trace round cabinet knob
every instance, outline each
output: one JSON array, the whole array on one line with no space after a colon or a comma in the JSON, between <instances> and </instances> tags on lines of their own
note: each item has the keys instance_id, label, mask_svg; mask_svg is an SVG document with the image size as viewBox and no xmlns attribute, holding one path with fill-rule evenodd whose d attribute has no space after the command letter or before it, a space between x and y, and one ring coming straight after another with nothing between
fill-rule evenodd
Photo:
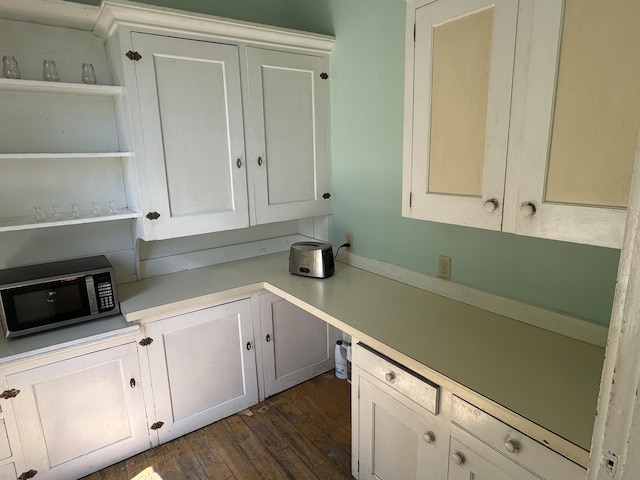
<instances>
[{"instance_id":1,"label":"round cabinet knob","mask_svg":"<svg viewBox=\"0 0 640 480\"><path fill-rule=\"evenodd\" d=\"M423 434L423 440L428 444L433 443L435 440L435 436L433 432L429 431Z\"/></svg>"},{"instance_id":2,"label":"round cabinet knob","mask_svg":"<svg viewBox=\"0 0 640 480\"><path fill-rule=\"evenodd\" d=\"M517 453L520 449L520 444L517 440L513 439L511 439L505 442L505 448L508 452L513 453Z\"/></svg>"},{"instance_id":3,"label":"round cabinet knob","mask_svg":"<svg viewBox=\"0 0 640 480\"><path fill-rule=\"evenodd\" d=\"M457 452L451 455L451 461L455 464L457 465L461 465L465 463L465 458L464 456L461 452Z\"/></svg>"},{"instance_id":4,"label":"round cabinet knob","mask_svg":"<svg viewBox=\"0 0 640 480\"><path fill-rule=\"evenodd\" d=\"M525 202L521 204L520 209L521 214L526 217L530 217L536 214L536 207L534 203L530 202Z\"/></svg>"},{"instance_id":5,"label":"round cabinet knob","mask_svg":"<svg viewBox=\"0 0 640 480\"><path fill-rule=\"evenodd\" d=\"M492 198L484 202L484 208L486 212L491 213L493 212L498 208L499 204L498 200L494 198Z\"/></svg>"},{"instance_id":6,"label":"round cabinet knob","mask_svg":"<svg viewBox=\"0 0 640 480\"><path fill-rule=\"evenodd\" d=\"M385 374L385 378L388 382L392 382L395 380L396 376L395 372L391 371Z\"/></svg>"}]
</instances>

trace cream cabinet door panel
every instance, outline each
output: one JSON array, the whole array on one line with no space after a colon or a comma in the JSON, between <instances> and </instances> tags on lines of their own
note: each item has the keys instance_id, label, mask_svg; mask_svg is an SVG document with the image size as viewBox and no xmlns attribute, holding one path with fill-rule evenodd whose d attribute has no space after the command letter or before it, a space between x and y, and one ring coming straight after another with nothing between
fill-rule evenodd
<instances>
[{"instance_id":1,"label":"cream cabinet door panel","mask_svg":"<svg viewBox=\"0 0 640 480\"><path fill-rule=\"evenodd\" d=\"M329 324L272 293L260 294L260 316L262 351L262 363L264 371L265 396L268 397L330 370L334 367L334 351L339 332Z\"/></svg>"},{"instance_id":2,"label":"cream cabinet door panel","mask_svg":"<svg viewBox=\"0 0 640 480\"><path fill-rule=\"evenodd\" d=\"M161 443L188 433L257 403L258 399L256 362L253 344L253 330L250 301L242 300L158 321L145 325L145 334L154 341L147 347L150 367L156 417L152 423L161 421L165 424L157 430Z\"/></svg>"},{"instance_id":3,"label":"cream cabinet door panel","mask_svg":"<svg viewBox=\"0 0 640 480\"><path fill-rule=\"evenodd\" d=\"M142 389L139 384L140 372L136 344L131 343L58 362L7 376L7 382L11 387L20 390L20 394L11 400L22 444L26 467L38 471L38 478L77 478L148 448L149 440Z\"/></svg>"},{"instance_id":4,"label":"cream cabinet door panel","mask_svg":"<svg viewBox=\"0 0 640 480\"><path fill-rule=\"evenodd\" d=\"M520 36L514 79L511 136L506 185L503 230L520 234L618 248L622 245L628 194L640 117L640 97L633 86L640 82L640 62L635 54L640 46L640 35L632 20L640 14L637 2L625 1L612 10L599 2L538 0L524 4L520 21L530 27ZM535 212L532 216L529 204L534 204Z\"/></svg>"},{"instance_id":5,"label":"cream cabinet door panel","mask_svg":"<svg viewBox=\"0 0 640 480\"><path fill-rule=\"evenodd\" d=\"M413 54L407 53L405 113L404 196L403 215L414 218L500 230L507 153L513 65L518 11L518 2L507 0L472 0L456 1L438 0L415 9L415 36L412 43L409 37L406 45L414 44Z\"/></svg>"},{"instance_id":6,"label":"cream cabinet door panel","mask_svg":"<svg viewBox=\"0 0 640 480\"><path fill-rule=\"evenodd\" d=\"M245 161L239 55L237 46L134 33L131 40L135 49L142 57L135 65L145 156L147 178L142 180L148 182L152 208L161 215L154 223L154 234L156 239L211 232L249 226Z\"/></svg>"},{"instance_id":7,"label":"cream cabinet door panel","mask_svg":"<svg viewBox=\"0 0 640 480\"><path fill-rule=\"evenodd\" d=\"M431 413L418 407L400 394L392 390L382 388L362 376L357 377L359 391L358 420L359 425L358 452L354 452L359 461L359 479L393 480L398 479L420 479L441 480L446 478L448 443L448 433L436 423L435 418Z\"/></svg>"},{"instance_id":8,"label":"cream cabinet door panel","mask_svg":"<svg viewBox=\"0 0 640 480\"><path fill-rule=\"evenodd\" d=\"M255 223L259 224L329 214L331 201L322 197L329 192L328 158L329 154L329 80L322 77L330 72L328 57L307 55L253 48L247 48L248 78L248 108L250 129L250 173L255 205Z\"/></svg>"}]
</instances>

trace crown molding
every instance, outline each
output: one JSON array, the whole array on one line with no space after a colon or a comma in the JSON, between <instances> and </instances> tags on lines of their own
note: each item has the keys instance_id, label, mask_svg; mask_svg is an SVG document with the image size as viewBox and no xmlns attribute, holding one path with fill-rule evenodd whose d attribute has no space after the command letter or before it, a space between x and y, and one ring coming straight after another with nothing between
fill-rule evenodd
<instances>
[{"instance_id":1,"label":"crown molding","mask_svg":"<svg viewBox=\"0 0 640 480\"><path fill-rule=\"evenodd\" d=\"M99 7L61 0L0 0L0 18L19 21L64 27L92 31L98 16Z\"/></svg>"}]
</instances>

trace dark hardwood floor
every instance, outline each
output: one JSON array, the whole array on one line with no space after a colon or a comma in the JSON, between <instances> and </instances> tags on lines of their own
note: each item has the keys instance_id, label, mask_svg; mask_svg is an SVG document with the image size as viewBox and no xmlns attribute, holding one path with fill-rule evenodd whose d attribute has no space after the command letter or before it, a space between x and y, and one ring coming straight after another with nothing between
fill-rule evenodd
<instances>
[{"instance_id":1,"label":"dark hardwood floor","mask_svg":"<svg viewBox=\"0 0 640 480\"><path fill-rule=\"evenodd\" d=\"M152 466L163 480L204 479L216 480L231 479L350 479L351 434L350 413L350 383L338 379L329 372L270 398L247 410L92 474L83 480L128 480L148 466Z\"/></svg>"}]
</instances>

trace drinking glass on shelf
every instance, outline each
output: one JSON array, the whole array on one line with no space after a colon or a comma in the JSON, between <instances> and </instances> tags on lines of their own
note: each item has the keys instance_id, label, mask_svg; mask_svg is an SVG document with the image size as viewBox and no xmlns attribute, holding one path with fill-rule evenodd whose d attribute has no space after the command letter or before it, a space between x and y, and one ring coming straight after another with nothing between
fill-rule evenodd
<instances>
[{"instance_id":1,"label":"drinking glass on shelf","mask_svg":"<svg viewBox=\"0 0 640 480\"><path fill-rule=\"evenodd\" d=\"M55 219L59 220L61 219L61 215L60 208L58 204L53 204L53 210Z\"/></svg>"},{"instance_id":2,"label":"drinking glass on shelf","mask_svg":"<svg viewBox=\"0 0 640 480\"><path fill-rule=\"evenodd\" d=\"M43 79L46 81L59 81L59 76L55 62L52 60L43 60Z\"/></svg>"},{"instance_id":3,"label":"drinking glass on shelf","mask_svg":"<svg viewBox=\"0 0 640 480\"><path fill-rule=\"evenodd\" d=\"M97 82L93 65L90 63L83 63L82 68L81 79L84 84L96 84Z\"/></svg>"},{"instance_id":4,"label":"drinking glass on shelf","mask_svg":"<svg viewBox=\"0 0 640 480\"><path fill-rule=\"evenodd\" d=\"M21 73L18 66L17 62L14 56L3 56L3 73L5 78L16 79L21 79Z\"/></svg>"},{"instance_id":5,"label":"drinking glass on shelf","mask_svg":"<svg viewBox=\"0 0 640 480\"><path fill-rule=\"evenodd\" d=\"M114 215L118 213L118 209L116 208L115 201L113 200L109 200L108 205L109 203L109 210L110 214Z\"/></svg>"},{"instance_id":6,"label":"drinking glass on shelf","mask_svg":"<svg viewBox=\"0 0 640 480\"><path fill-rule=\"evenodd\" d=\"M99 205L97 201L93 201L92 204L92 212L93 216L99 216L100 214L99 208L98 205Z\"/></svg>"},{"instance_id":7,"label":"drinking glass on shelf","mask_svg":"<svg viewBox=\"0 0 640 480\"><path fill-rule=\"evenodd\" d=\"M71 213L73 218L78 218L80 215L78 205L77 203L71 203Z\"/></svg>"},{"instance_id":8,"label":"drinking glass on shelf","mask_svg":"<svg viewBox=\"0 0 640 480\"><path fill-rule=\"evenodd\" d=\"M34 208L36 213L36 217L37 221L43 221L45 220L45 216L44 214L41 206L35 206Z\"/></svg>"}]
</instances>

